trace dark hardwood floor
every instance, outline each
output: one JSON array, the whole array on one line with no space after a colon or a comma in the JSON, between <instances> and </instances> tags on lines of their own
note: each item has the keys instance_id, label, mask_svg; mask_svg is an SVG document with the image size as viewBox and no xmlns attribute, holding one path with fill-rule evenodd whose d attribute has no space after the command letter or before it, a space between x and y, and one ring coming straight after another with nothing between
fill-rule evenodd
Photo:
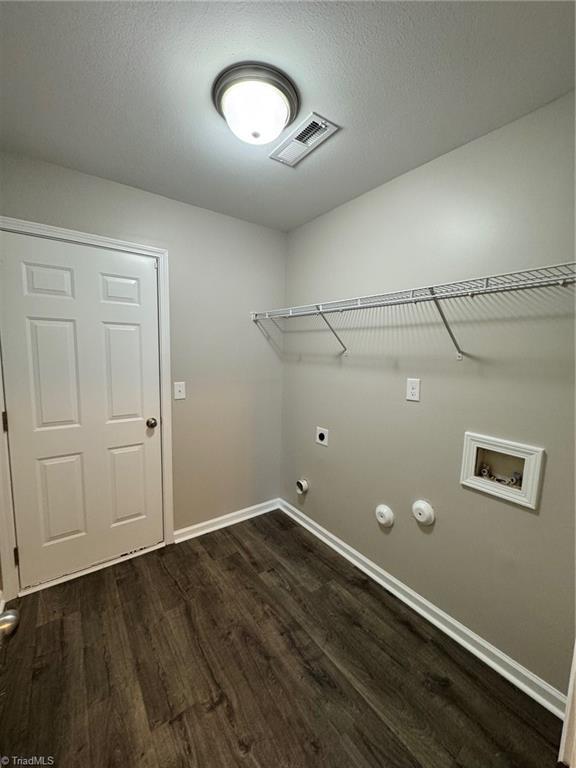
<instances>
[{"instance_id":1,"label":"dark hardwood floor","mask_svg":"<svg viewBox=\"0 0 576 768\"><path fill-rule=\"evenodd\" d=\"M174 768L235 768L542 768L555 767L561 722L492 671L278 511L187 542L162 549L18 600L22 625L0 653L0 755L54 755L56 768Z\"/></svg>"}]
</instances>

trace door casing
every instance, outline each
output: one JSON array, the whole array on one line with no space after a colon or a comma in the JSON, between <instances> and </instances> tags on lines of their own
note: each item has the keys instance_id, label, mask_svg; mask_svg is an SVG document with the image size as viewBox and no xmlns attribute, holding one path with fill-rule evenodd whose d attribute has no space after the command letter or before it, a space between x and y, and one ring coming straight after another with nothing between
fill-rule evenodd
<instances>
[{"instance_id":1,"label":"door casing","mask_svg":"<svg viewBox=\"0 0 576 768\"><path fill-rule=\"evenodd\" d=\"M163 546L174 542L172 463L171 384L169 306L168 250L115 239L7 217L0 217L0 230L43 238L87 245L136 254L155 259L158 265L158 306L159 330L161 443L162 459L162 495L164 538ZM13 551L16 544L16 537L7 435L3 431L0 435L0 568L3 588L0 594L0 601L8 601L21 594L45 588L52 585L110 565L116 561L96 565L84 570L28 590L21 591L18 569L14 561ZM0 404L4 411L4 397L3 378L0 374ZM136 552L134 556L159 547L157 546Z\"/></svg>"}]
</instances>

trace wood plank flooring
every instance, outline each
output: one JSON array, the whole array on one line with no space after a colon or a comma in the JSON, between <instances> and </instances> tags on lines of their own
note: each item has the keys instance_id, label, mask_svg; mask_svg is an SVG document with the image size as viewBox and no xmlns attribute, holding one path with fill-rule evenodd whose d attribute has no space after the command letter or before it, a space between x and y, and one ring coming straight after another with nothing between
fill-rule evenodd
<instances>
[{"instance_id":1,"label":"wood plank flooring","mask_svg":"<svg viewBox=\"0 0 576 768\"><path fill-rule=\"evenodd\" d=\"M278 511L199 538L162 549L15 601L21 609L21 626L0 653L0 755L54 755L56 768L337 768L546 768L556 766L561 722Z\"/></svg>"}]
</instances>

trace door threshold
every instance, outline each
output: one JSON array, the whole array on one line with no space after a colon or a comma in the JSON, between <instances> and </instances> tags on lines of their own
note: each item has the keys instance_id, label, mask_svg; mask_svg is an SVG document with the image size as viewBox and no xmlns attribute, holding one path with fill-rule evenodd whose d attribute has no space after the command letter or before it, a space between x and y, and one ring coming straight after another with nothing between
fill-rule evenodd
<instances>
[{"instance_id":1,"label":"door threshold","mask_svg":"<svg viewBox=\"0 0 576 768\"><path fill-rule=\"evenodd\" d=\"M22 597L66 582L94 572L120 563L138 556L157 550L166 546L166 542L162 541L154 545L137 550L118 557L95 564L87 568L32 586L21 589L18 593L18 597Z\"/></svg>"}]
</instances>

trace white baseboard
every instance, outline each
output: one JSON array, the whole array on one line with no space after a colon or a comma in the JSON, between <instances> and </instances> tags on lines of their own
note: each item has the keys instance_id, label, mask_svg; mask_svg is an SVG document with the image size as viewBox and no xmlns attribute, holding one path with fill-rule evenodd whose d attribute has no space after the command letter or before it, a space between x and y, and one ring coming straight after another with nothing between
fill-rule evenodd
<instances>
[{"instance_id":1,"label":"white baseboard","mask_svg":"<svg viewBox=\"0 0 576 768\"><path fill-rule=\"evenodd\" d=\"M564 715L567 697L559 691L439 608L283 499L277 498L200 523L174 531L175 544L236 524L253 517L279 509L305 528L367 575L512 683L561 719ZM127 558L119 559L96 565L82 572L51 581L45 584L20 591L20 596L36 591L122 561ZM163 543L130 555L136 556L163 546ZM0 592L0 611L5 607Z\"/></svg>"},{"instance_id":2,"label":"white baseboard","mask_svg":"<svg viewBox=\"0 0 576 768\"><path fill-rule=\"evenodd\" d=\"M175 543L179 543L188 539L194 538L235 524L253 517L281 508L282 499L273 499L268 501L208 520L209 521L199 523L183 528L174 531L174 539Z\"/></svg>"},{"instance_id":3,"label":"white baseboard","mask_svg":"<svg viewBox=\"0 0 576 768\"><path fill-rule=\"evenodd\" d=\"M283 499L278 499L275 506L308 530L371 578L500 674L561 719L564 717L567 697L559 691L455 619L450 616L406 585L380 567Z\"/></svg>"}]
</instances>

